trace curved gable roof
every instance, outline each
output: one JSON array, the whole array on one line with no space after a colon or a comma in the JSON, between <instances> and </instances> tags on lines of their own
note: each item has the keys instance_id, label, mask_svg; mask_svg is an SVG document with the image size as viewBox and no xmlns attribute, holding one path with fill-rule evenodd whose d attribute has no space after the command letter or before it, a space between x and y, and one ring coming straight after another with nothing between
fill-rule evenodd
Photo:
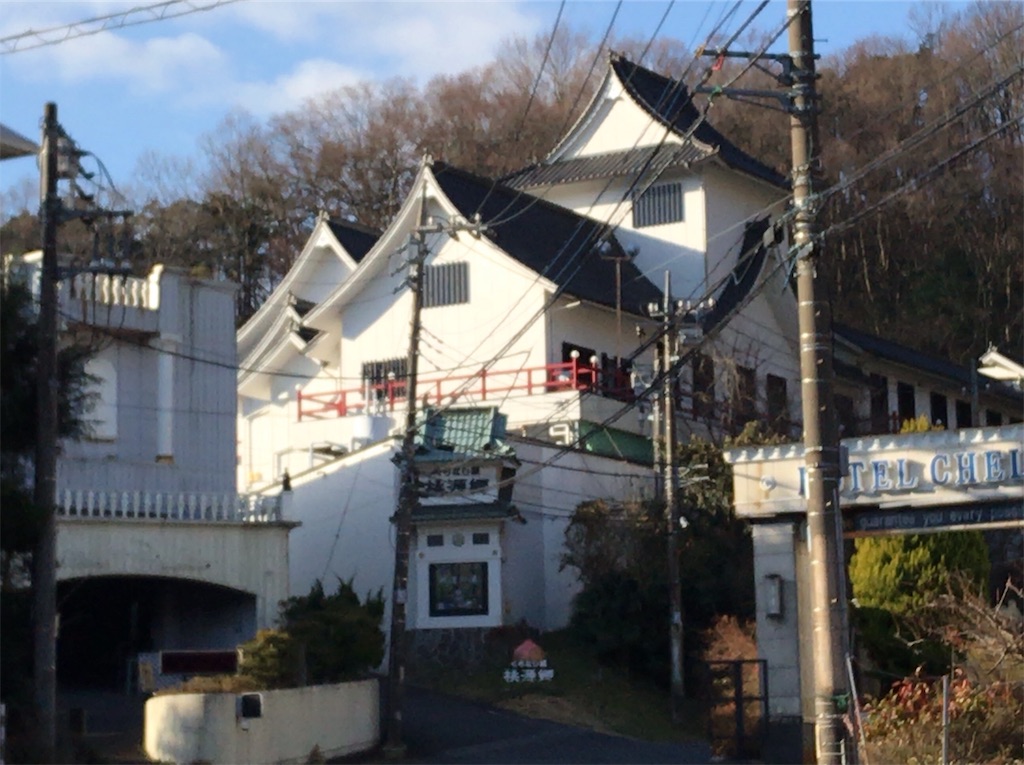
<instances>
[{"instance_id":1,"label":"curved gable roof","mask_svg":"<svg viewBox=\"0 0 1024 765\"><path fill-rule=\"evenodd\" d=\"M790 188L786 178L738 148L701 117L686 86L680 81L661 75L630 61L620 54L612 53L609 73L591 104L572 129L543 161L506 176L505 182L518 188L526 188L605 177L632 175L645 171L659 172L669 167L688 166L716 156L728 166L783 189ZM653 119L668 128L683 141L681 145L668 144L652 147L640 147L607 154L561 159L562 149L581 127L597 117L597 104L611 77L617 79L628 97Z\"/></svg>"},{"instance_id":2,"label":"curved gable roof","mask_svg":"<svg viewBox=\"0 0 1024 765\"><path fill-rule=\"evenodd\" d=\"M337 221L328 219L326 223L333 235L353 260L358 264L380 237L382 232L350 221Z\"/></svg>"},{"instance_id":3,"label":"curved gable roof","mask_svg":"<svg viewBox=\"0 0 1024 765\"><path fill-rule=\"evenodd\" d=\"M660 301L661 291L636 268L617 239L599 222L506 186L436 161L432 168L435 179L445 195L466 219L473 219L478 212L488 226L487 237L510 256L578 298L608 306L616 305L616 280L614 258L622 258L622 308L639 315L648 303ZM604 241L603 256L596 251L599 243Z\"/></svg>"},{"instance_id":4,"label":"curved gable roof","mask_svg":"<svg viewBox=\"0 0 1024 765\"><path fill-rule=\"evenodd\" d=\"M696 122L691 139L705 145L708 157L716 154L729 166L782 188L789 188L786 178L740 149L728 140L706 120L700 121L700 113L693 104L687 88L683 83L654 72L617 54L613 54L611 62L612 70L632 99L653 117L680 136L684 136Z\"/></svg>"}]
</instances>

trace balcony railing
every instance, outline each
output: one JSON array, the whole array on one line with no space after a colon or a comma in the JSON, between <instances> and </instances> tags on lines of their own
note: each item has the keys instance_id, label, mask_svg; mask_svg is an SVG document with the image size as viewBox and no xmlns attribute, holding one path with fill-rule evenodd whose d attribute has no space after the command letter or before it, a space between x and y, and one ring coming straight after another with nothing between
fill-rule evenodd
<instances>
[{"instance_id":1,"label":"balcony railing","mask_svg":"<svg viewBox=\"0 0 1024 765\"><path fill-rule=\"evenodd\" d=\"M132 491L117 492L74 490L58 491L57 517L66 518L108 520L112 519L177 521L182 522L271 523L281 520L280 496L271 496L223 493L167 493Z\"/></svg>"},{"instance_id":2,"label":"balcony railing","mask_svg":"<svg viewBox=\"0 0 1024 765\"><path fill-rule=\"evenodd\" d=\"M563 391L588 391L625 401L632 400L633 393L628 374L617 369L605 370L596 365L575 359L567 362L509 370L490 370L485 368L476 373L438 377L423 376L417 381L416 396L425 405L440 405L463 399L476 403L516 396L524 396ZM406 380L394 379L357 388L319 393L297 392L299 422L305 418L320 419L368 413L392 412L406 401Z\"/></svg>"}]
</instances>

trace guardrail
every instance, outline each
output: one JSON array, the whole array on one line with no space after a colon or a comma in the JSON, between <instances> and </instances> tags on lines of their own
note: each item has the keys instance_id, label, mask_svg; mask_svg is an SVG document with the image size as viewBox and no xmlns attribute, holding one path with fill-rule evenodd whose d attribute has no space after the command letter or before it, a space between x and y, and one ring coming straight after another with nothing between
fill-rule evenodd
<instances>
[{"instance_id":1,"label":"guardrail","mask_svg":"<svg viewBox=\"0 0 1024 765\"><path fill-rule=\"evenodd\" d=\"M563 391L587 391L622 400L629 400L633 394L628 374L619 370L605 370L594 364L573 360L537 367L506 370L491 370L484 368L477 372L439 377L422 376L417 382L416 395L426 405L442 405L461 399L477 402L513 395L532 395ZM406 379L393 379L356 388L316 393L297 392L298 418L300 422L305 418L319 419L369 413L392 412L406 401Z\"/></svg>"}]
</instances>

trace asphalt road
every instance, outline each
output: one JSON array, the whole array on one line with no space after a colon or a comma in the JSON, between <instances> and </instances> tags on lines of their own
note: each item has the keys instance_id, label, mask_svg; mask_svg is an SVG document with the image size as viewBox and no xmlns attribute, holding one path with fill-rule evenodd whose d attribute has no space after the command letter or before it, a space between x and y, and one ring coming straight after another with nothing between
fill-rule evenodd
<instances>
[{"instance_id":1,"label":"asphalt road","mask_svg":"<svg viewBox=\"0 0 1024 765\"><path fill-rule=\"evenodd\" d=\"M675 763L686 764L711 762L711 750L707 742L672 743L643 741L599 733L582 728L524 716L478 703L409 687L406 692L404 738L408 748L405 763L473 763L478 765L531 763L544 764L608 763L637 764Z\"/></svg>"}]
</instances>

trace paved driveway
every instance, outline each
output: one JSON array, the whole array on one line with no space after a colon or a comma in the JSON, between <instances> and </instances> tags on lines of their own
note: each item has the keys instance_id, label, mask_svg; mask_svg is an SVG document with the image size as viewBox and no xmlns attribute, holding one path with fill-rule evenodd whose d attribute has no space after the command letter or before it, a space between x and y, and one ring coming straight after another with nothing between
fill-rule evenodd
<instances>
[{"instance_id":1,"label":"paved driveway","mask_svg":"<svg viewBox=\"0 0 1024 765\"><path fill-rule=\"evenodd\" d=\"M674 743L648 742L594 732L583 728L527 717L485 705L409 687L406 692L405 738L408 749L407 761L418 763L474 763L479 765L524 763L563 764L586 763L688 763L707 763L711 761L711 750L706 742Z\"/></svg>"}]
</instances>

